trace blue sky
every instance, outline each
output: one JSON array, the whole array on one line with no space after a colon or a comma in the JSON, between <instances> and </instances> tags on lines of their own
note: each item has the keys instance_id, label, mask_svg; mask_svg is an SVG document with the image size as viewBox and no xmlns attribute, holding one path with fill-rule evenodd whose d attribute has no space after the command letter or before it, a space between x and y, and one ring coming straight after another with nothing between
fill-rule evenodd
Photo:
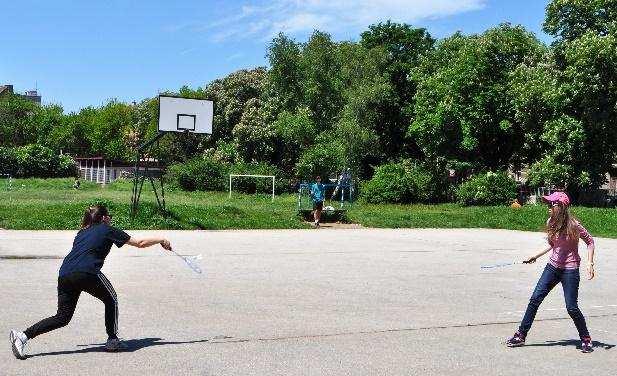
<instances>
[{"instance_id":1,"label":"blue sky","mask_svg":"<svg viewBox=\"0 0 617 376\"><path fill-rule=\"evenodd\" d=\"M459 30L468 34L477 33L502 22L524 25L548 43L550 39L540 30L548 0L376 0L276 0L272 1L240 0L166 1L108 0L68 1L0 0L0 18L2 25L0 36L0 84L13 84L16 91L22 92L37 87L45 103L59 103L68 113L89 105L98 106L113 97L126 102L154 96L161 90L174 90L186 84L192 87L201 86L238 69L266 65L266 53L268 42L275 33L282 31L303 42L315 28L331 33L336 40L358 39L359 33L371 24L389 19L427 28L434 37L443 38Z\"/></svg>"}]
</instances>

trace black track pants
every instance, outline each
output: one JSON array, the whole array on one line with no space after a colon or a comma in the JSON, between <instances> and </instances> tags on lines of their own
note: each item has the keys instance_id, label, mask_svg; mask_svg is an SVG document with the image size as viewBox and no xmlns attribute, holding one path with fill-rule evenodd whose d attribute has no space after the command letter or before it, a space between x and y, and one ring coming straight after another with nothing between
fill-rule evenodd
<instances>
[{"instance_id":1,"label":"black track pants","mask_svg":"<svg viewBox=\"0 0 617 376\"><path fill-rule=\"evenodd\" d=\"M58 306L56 315L47 318L33 325L24 332L29 339L67 325L70 321L74 312L80 295L82 291L86 292L100 300L105 304L105 324L107 333L110 338L117 338L118 314L118 306L116 293L108 279L102 273L94 274L75 272L58 278Z\"/></svg>"}]
</instances>

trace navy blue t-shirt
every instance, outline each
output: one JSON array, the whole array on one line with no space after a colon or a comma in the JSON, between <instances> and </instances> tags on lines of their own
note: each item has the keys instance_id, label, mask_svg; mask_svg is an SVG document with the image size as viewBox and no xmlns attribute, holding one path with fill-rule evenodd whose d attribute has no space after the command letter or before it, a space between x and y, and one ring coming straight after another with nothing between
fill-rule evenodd
<instances>
[{"instance_id":1,"label":"navy blue t-shirt","mask_svg":"<svg viewBox=\"0 0 617 376\"><path fill-rule=\"evenodd\" d=\"M105 260L111 249L112 243L121 248L130 238L128 234L105 223L100 223L81 230L77 234L74 240L71 252L65 257L59 272L60 277L67 275L74 272L82 272L96 274L100 272Z\"/></svg>"}]
</instances>

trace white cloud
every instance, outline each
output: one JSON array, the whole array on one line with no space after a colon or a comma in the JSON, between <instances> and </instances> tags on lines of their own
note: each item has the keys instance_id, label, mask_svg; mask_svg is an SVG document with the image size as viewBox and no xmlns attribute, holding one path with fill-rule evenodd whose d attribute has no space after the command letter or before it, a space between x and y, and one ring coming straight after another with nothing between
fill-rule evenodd
<instances>
[{"instance_id":1,"label":"white cloud","mask_svg":"<svg viewBox=\"0 0 617 376\"><path fill-rule=\"evenodd\" d=\"M483 8L487 0L381 0L377 1L363 0L350 1L342 0L275 0L273 1L254 1L245 3L239 6L236 12L224 16L217 20L193 28L193 30L207 32L213 41L250 38L268 39L280 32L295 35L310 32L315 29L335 34L339 33L359 31L371 24L388 20L399 22L413 23L422 20L442 17Z\"/></svg>"}]
</instances>

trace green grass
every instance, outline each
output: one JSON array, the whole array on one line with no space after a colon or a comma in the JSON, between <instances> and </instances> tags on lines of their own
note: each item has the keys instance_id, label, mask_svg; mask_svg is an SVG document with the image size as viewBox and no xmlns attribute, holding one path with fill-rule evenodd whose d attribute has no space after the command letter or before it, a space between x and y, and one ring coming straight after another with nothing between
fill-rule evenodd
<instances>
[{"instance_id":1,"label":"green grass","mask_svg":"<svg viewBox=\"0 0 617 376\"><path fill-rule=\"evenodd\" d=\"M128 229L243 229L304 228L308 226L298 219L295 208L296 198L292 195L278 196L273 204L269 195L245 195L235 194L230 200L225 192L186 192L175 190L167 190L165 195L169 216L165 217L159 213L154 195L149 185L144 184L138 217L133 220L129 217L132 183L127 181L113 183L104 187L97 184L84 182L79 190L72 189L72 179L20 179L13 181L13 187L11 191L0 190L0 227L10 229L75 229L78 225L85 208L94 202L103 201L109 206L117 226Z\"/></svg>"},{"instance_id":2,"label":"green grass","mask_svg":"<svg viewBox=\"0 0 617 376\"><path fill-rule=\"evenodd\" d=\"M543 231L548 214L545 205L526 205L519 209L513 209L509 207L465 207L455 204L427 205L365 205L357 205L348 216L351 221L370 227L387 228L480 228L503 229L530 231ZM617 209L574 207L572 212L594 236L617 238Z\"/></svg>"},{"instance_id":3,"label":"green grass","mask_svg":"<svg viewBox=\"0 0 617 376\"><path fill-rule=\"evenodd\" d=\"M272 203L269 195L245 195L234 193L231 200L225 192L185 192L177 190L166 190L166 201L170 215L165 217L158 212L154 196L148 185L144 185L138 218L131 220L129 214L132 184L126 181L113 183L104 187L91 183L83 182L80 190L73 190L71 179L19 179L13 181L13 188L10 192L0 186L0 228L15 229L73 229L77 228L85 207L97 201L104 201L110 206L116 226L128 229L280 229L309 227L296 213L296 195L280 195ZM373 205L357 203L347 212L347 220L368 227L391 228L493 228L532 231L541 231L547 216L546 207L527 205L520 209L512 209L508 207L462 207L456 204L428 205ZM617 209L607 209L576 207L572 210L594 236L617 238Z\"/></svg>"}]
</instances>

